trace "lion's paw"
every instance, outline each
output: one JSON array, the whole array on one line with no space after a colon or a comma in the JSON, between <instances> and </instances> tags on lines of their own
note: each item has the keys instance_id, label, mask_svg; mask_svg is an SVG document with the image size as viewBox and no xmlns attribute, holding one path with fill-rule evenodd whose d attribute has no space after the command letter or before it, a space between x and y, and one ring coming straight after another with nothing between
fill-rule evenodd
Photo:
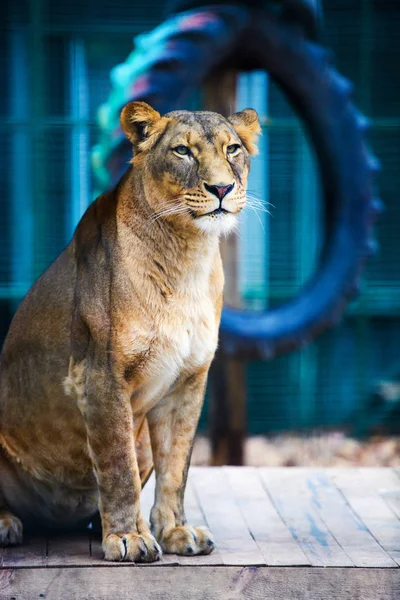
<instances>
[{"instance_id":1,"label":"lion's paw","mask_svg":"<svg viewBox=\"0 0 400 600\"><path fill-rule=\"evenodd\" d=\"M19 518L18 518L11 513L5 511L0 513L0 546L4 547L12 545L18 545L22 543L23 535L23 526Z\"/></svg>"},{"instance_id":2,"label":"lion's paw","mask_svg":"<svg viewBox=\"0 0 400 600\"><path fill-rule=\"evenodd\" d=\"M162 551L159 545L153 536L149 534L124 533L122 534L109 534L103 542L103 548L106 560L113 561L144 562L151 562L158 561L162 555Z\"/></svg>"},{"instance_id":3,"label":"lion's paw","mask_svg":"<svg viewBox=\"0 0 400 600\"><path fill-rule=\"evenodd\" d=\"M175 527L164 533L160 542L162 548L165 553L172 553L188 556L202 554L209 554L215 549L215 543L212 534L204 527L194 527L187 525Z\"/></svg>"}]
</instances>

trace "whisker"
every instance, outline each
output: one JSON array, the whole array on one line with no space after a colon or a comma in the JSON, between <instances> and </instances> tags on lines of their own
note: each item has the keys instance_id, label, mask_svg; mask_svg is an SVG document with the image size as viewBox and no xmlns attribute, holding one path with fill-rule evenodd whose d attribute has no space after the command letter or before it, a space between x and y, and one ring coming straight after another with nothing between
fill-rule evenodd
<instances>
[{"instance_id":1,"label":"whisker","mask_svg":"<svg viewBox=\"0 0 400 600\"><path fill-rule=\"evenodd\" d=\"M265 206L270 206L274 208L276 208L276 206L269 202L267 202L256 197L251 194L247 193L246 196L249 199L256 205Z\"/></svg>"},{"instance_id":2,"label":"whisker","mask_svg":"<svg viewBox=\"0 0 400 600\"><path fill-rule=\"evenodd\" d=\"M165 215L159 215L154 218L149 222L154 223L160 220L161 219L174 215L183 214L185 213L169 213Z\"/></svg>"},{"instance_id":3,"label":"whisker","mask_svg":"<svg viewBox=\"0 0 400 600\"><path fill-rule=\"evenodd\" d=\"M266 208L253 206L251 203L247 203L246 206L255 212L260 213L268 214L269 216L274 217L272 213L267 209Z\"/></svg>"},{"instance_id":4,"label":"whisker","mask_svg":"<svg viewBox=\"0 0 400 600\"><path fill-rule=\"evenodd\" d=\"M250 205L249 206L254 213L256 215L262 229L264 234L265 234L265 229L259 214L258 213L255 209L255 208Z\"/></svg>"},{"instance_id":5,"label":"whisker","mask_svg":"<svg viewBox=\"0 0 400 600\"><path fill-rule=\"evenodd\" d=\"M149 221L154 222L163 217L180 214L186 213L188 212L188 208L186 206L182 205L176 205L178 206L173 205L175 206L168 206L154 213L154 214Z\"/></svg>"},{"instance_id":6,"label":"whisker","mask_svg":"<svg viewBox=\"0 0 400 600\"><path fill-rule=\"evenodd\" d=\"M158 217L159 216L164 216L170 214L174 214L180 212L184 212L186 209L186 207L176 206L178 207L170 207L162 210L154 214Z\"/></svg>"},{"instance_id":7,"label":"whisker","mask_svg":"<svg viewBox=\"0 0 400 600\"><path fill-rule=\"evenodd\" d=\"M263 212L268 214L273 217L271 211L267 209L265 205L259 201L256 201L250 197L250 199L247 195L247 206L256 211Z\"/></svg>"},{"instance_id":8,"label":"whisker","mask_svg":"<svg viewBox=\"0 0 400 600\"><path fill-rule=\"evenodd\" d=\"M247 189L246 192L246 196L247 196L255 200L264 204L270 205L276 207L269 202L267 202L262 198L260 197L259 193L251 189Z\"/></svg>"}]
</instances>

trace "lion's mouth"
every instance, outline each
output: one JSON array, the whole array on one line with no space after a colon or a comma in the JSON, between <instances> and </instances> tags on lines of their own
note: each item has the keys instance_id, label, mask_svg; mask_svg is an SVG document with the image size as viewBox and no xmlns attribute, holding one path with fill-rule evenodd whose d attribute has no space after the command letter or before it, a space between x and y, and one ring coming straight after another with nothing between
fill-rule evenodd
<instances>
[{"instance_id":1,"label":"lion's mouth","mask_svg":"<svg viewBox=\"0 0 400 600\"><path fill-rule=\"evenodd\" d=\"M229 211L221 207L218 208L212 211L211 211L198 216L200 217L211 216L222 214L231 214L231 211Z\"/></svg>"}]
</instances>

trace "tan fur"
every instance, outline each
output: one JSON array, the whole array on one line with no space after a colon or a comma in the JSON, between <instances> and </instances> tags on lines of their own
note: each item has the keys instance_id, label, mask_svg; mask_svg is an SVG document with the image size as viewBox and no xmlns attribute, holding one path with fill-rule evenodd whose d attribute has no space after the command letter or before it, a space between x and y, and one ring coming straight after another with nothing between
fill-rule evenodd
<instances>
[{"instance_id":1,"label":"tan fur","mask_svg":"<svg viewBox=\"0 0 400 600\"><path fill-rule=\"evenodd\" d=\"M245 203L245 190L256 123L253 111L244 111L227 120L215 113L178 111L162 117L145 103L130 103L122 112L121 123L136 152L132 166L115 190L98 198L85 213L69 246L35 284L18 309L3 348L0 365L0 545L20 543L23 522L55 527L69 527L87 523L100 510L105 558L109 560L153 561L158 559L162 551L184 554L210 553L214 546L211 534L203 528L193 528L185 522L183 499L192 444L203 400L208 370L216 348L222 301L223 277L218 238L230 228ZM140 512L140 490L155 465L156 492L150 531ZM235 185L221 201L205 186ZM191 151L184 157L175 148L184 143ZM227 156L232 143L235 147L234 156Z\"/></svg>"},{"instance_id":2,"label":"tan fur","mask_svg":"<svg viewBox=\"0 0 400 600\"><path fill-rule=\"evenodd\" d=\"M249 153L253 155L257 154L257 150L256 141L261 132L261 129L256 111L252 109L246 109L237 115L233 115L230 120Z\"/></svg>"}]
</instances>

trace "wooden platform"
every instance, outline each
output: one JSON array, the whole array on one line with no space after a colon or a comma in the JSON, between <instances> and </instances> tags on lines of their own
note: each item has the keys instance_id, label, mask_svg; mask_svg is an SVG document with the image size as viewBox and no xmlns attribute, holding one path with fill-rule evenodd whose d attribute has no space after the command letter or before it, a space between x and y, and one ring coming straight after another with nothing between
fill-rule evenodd
<instances>
[{"instance_id":1,"label":"wooden platform","mask_svg":"<svg viewBox=\"0 0 400 600\"><path fill-rule=\"evenodd\" d=\"M216 537L217 549L211 556L187 557L167 555L158 563L140 566L127 563L108 563L103 560L100 541L89 532L72 536L28 539L22 547L1 549L0 600L48 598L52 600L101 599L217 599L312 600L321 599L400 600L400 473L393 469L355 469L331 470L294 468L229 468L191 468L186 498L187 518L193 524L207 524ZM141 495L144 512L148 516L155 485L152 478Z\"/></svg>"}]
</instances>

